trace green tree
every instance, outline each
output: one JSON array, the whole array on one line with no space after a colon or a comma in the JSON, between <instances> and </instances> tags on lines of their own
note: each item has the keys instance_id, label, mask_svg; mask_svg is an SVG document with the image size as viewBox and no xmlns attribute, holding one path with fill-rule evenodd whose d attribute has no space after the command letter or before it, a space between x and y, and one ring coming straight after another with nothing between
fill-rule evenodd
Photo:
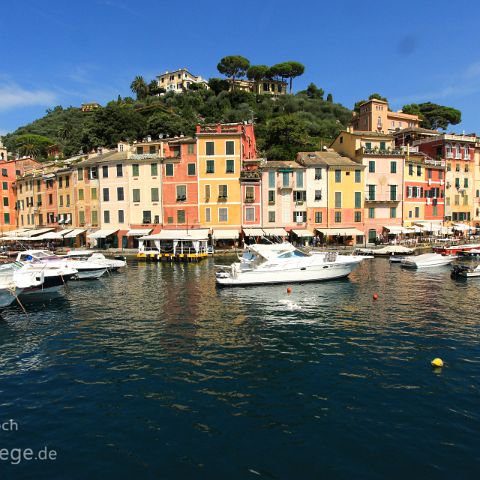
<instances>
[{"instance_id":1,"label":"green tree","mask_svg":"<svg viewBox=\"0 0 480 480\"><path fill-rule=\"evenodd\" d=\"M159 87L158 83L156 80L152 80L148 85L148 95L153 96L161 94L161 93L165 93L165 89L161 87Z\"/></svg>"},{"instance_id":2,"label":"green tree","mask_svg":"<svg viewBox=\"0 0 480 480\"><path fill-rule=\"evenodd\" d=\"M211 90L217 95L221 92L224 91L228 91L229 89L229 83L227 80L218 78L210 78L208 82L208 84Z\"/></svg>"},{"instance_id":3,"label":"green tree","mask_svg":"<svg viewBox=\"0 0 480 480\"><path fill-rule=\"evenodd\" d=\"M258 82L266 78L267 78L267 74L270 68L266 65L253 65L248 68L246 75L247 74L247 79L252 80Z\"/></svg>"},{"instance_id":4,"label":"green tree","mask_svg":"<svg viewBox=\"0 0 480 480\"><path fill-rule=\"evenodd\" d=\"M403 113L418 115L421 120L420 127L434 130L440 128L445 130L450 125L455 125L461 122L461 111L451 107L435 104L427 101L426 103L405 105L402 109Z\"/></svg>"},{"instance_id":5,"label":"green tree","mask_svg":"<svg viewBox=\"0 0 480 480\"><path fill-rule=\"evenodd\" d=\"M30 156L37 159L47 158L48 152L48 148L55 143L52 139L41 135L31 134L23 134L10 137L6 143L7 148L8 148L22 156Z\"/></svg>"},{"instance_id":6,"label":"green tree","mask_svg":"<svg viewBox=\"0 0 480 480\"><path fill-rule=\"evenodd\" d=\"M285 77L290 79L289 80L290 94L292 93L292 88L293 78L303 75L303 74L305 70L305 66L302 64L298 62L294 61L290 61L285 63L290 66L289 74Z\"/></svg>"},{"instance_id":7,"label":"green tree","mask_svg":"<svg viewBox=\"0 0 480 480\"><path fill-rule=\"evenodd\" d=\"M327 96L327 97L326 101L330 103L333 103L333 96L330 92Z\"/></svg>"},{"instance_id":8,"label":"green tree","mask_svg":"<svg viewBox=\"0 0 480 480\"><path fill-rule=\"evenodd\" d=\"M244 75L247 71L250 65L249 60L244 57L239 55L229 56L223 57L220 61L217 66L218 71L226 76L231 79L232 89L233 91L235 88L235 79Z\"/></svg>"},{"instance_id":9,"label":"green tree","mask_svg":"<svg viewBox=\"0 0 480 480\"><path fill-rule=\"evenodd\" d=\"M270 68L267 73L269 77L278 79L282 81L283 81L291 75L292 71L292 67L289 62L284 62L282 63L276 64L271 67Z\"/></svg>"},{"instance_id":10,"label":"green tree","mask_svg":"<svg viewBox=\"0 0 480 480\"><path fill-rule=\"evenodd\" d=\"M136 94L137 100L139 100L143 99L147 96L149 92L149 88L147 84L142 76L136 76L134 80L132 82L130 86L131 91Z\"/></svg>"},{"instance_id":11,"label":"green tree","mask_svg":"<svg viewBox=\"0 0 480 480\"><path fill-rule=\"evenodd\" d=\"M306 122L294 114L290 114L275 118L268 122L266 130L265 148L267 151L267 158L272 159L293 159L297 152L307 148L312 145L309 137Z\"/></svg>"},{"instance_id":12,"label":"green tree","mask_svg":"<svg viewBox=\"0 0 480 480\"><path fill-rule=\"evenodd\" d=\"M300 95L305 95L312 99L316 99L323 100L324 92L323 88L318 88L314 83L310 83L307 88L306 90L303 90L297 93Z\"/></svg>"}]
</instances>

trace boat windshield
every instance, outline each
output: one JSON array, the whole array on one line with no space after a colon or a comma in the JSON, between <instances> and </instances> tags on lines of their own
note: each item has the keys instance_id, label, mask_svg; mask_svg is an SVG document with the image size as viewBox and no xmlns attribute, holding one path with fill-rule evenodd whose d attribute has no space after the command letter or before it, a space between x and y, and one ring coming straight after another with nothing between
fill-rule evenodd
<instances>
[{"instance_id":1,"label":"boat windshield","mask_svg":"<svg viewBox=\"0 0 480 480\"><path fill-rule=\"evenodd\" d=\"M294 251L289 251L282 254L277 257L283 259L290 258L307 257L308 255L304 253L299 250L292 250Z\"/></svg>"}]
</instances>

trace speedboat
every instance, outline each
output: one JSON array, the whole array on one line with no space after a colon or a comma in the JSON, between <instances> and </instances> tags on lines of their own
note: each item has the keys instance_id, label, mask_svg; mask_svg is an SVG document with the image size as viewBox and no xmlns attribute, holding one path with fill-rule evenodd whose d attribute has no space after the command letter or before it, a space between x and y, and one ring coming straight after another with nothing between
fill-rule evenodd
<instances>
[{"instance_id":1,"label":"speedboat","mask_svg":"<svg viewBox=\"0 0 480 480\"><path fill-rule=\"evenodd\" d=\"M0 265L0 308L8 306L14 302L22 292L31 288L39 288L44 282L44 276L43 272L35 272L21 265L16 265L13 263L8 263Z\"/></svg>"},{"instance_id":2,"label":"speedboat","mask_svg":"<svg viewBox=\"0 0 480 480\"><path fill-rule=\"evenodd\" d=\"M380 256L405 255L410 255L414 253L413 249L406 247L402 245L389 245L379 248L361 248L356 251L360 254L367 254L376 256Z\"/></svg>"},{"instance_id":3,"label":"speedboat","mask_svg":"<svg viewBox=\"0 0 480 480\"><path fill-rule=\"evenodd\" d=\"M228 266L217 265L216 280L218 285L229 286L305 282L318 281L342 278L348 276L357 265L363 261L363 257L344 255L340 255L336 252L326 252L306 253L296 248L288 242L280 244L256 244L247 246L238 261Z\"/></svg>"},{"instance_id":4,"label":"speedboat","mask_svg":"<svg viewBox=\"0 0 480 480\"><path fill-rule=\"evenodd\" d=\"M453 277L460 277L467 278L476 277L480 277L480 265L477 265L475 268L470 266L464 265L455 265L452 270L451 275Z\"/></svg>"},{"instance_id":5,"label":"speedboat","mask_svg":"<svg viewBox=\"0 0 480 480\"><path fill-rule=\"evenodd\" d=\"M88 262L74 259L68 260L64 257L58 256L47 250L27 250L17 254L17 261L24 263L37 263L48 265L48 267L68 267L71 269L76 270L76 273L70 278L75 280L80 279L93 279L101 277L107 270L107 267L94 262Z\"/></svg>"},{"instance_id":6,"label":"speedboat","mask_svg":"<svg viewBox=\"0 0 480 480\"><path fill-rule=\"evenodd\" d=\"M401 263L405 258L406 257L395 255L391 255L389 258L389 262L392 263Z\"/></svg>"},{"instance_id":7,"label":"speedboat","mask_svg":"<svg viewBox=\"0 0 480 480\"><path fill-rule=\"evenodd\" d=\"M125 259L116 258L112 259L105 257L102 253L86 250L71 250L66 255L62 257L68 260L74 259L79 260L83 260L88 262L92 262L98 264L103 265L110 271L116 271L126 266L126 262Z\"/></svg>"},{"instance_id":8,"label":"speedboat","mask_svg":"<svg viewBox=\"0 0 480 480\"><path fill-rule=\"evenodd\" d=\"M401 266L405 268L424 268L442 266L450 264L456 259L456 256L447 255L443 255L435 253L428 253L408 258L404 258L401 263Z\"/></svg>"}]
</instances>

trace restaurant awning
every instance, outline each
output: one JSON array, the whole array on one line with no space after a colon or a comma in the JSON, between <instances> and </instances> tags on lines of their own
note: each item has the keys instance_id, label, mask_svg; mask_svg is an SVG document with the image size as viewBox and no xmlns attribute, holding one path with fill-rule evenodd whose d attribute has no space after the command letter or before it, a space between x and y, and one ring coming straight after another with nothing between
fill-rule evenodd
<instances>
[{"instance_id":1,"label":"restaurant awning","mask_svg":"<svg viewBox=\"0 0 480 480\"><path fill-rule=\"evenodd\" d=\"M436 232L441 231L442 227L441 222L441 220L437 221L434 220L430 221L421 221L415 222L415 225L417 225L421 227L423 231L430 232Z\"/></svg>"},{"instance_id":2,"label":"restaurant awning","mask_svg":"<svg viewBox=\"0 0 480 480\"><path fill-rule=\"evenodd\" d=\"M3 233L2 236L7 237L26 236L25 233L33 229L20 228L20 229L9 231Z\"/></svg>"},{"instance_id":3,"label":"restaurant awning","mask_svg":"<svg viewBox=\"0 0 480 480\"><path fill-rule=\"evenodd\" d=\"M56 230L52 227L50 228L45 228L30 230L29 230L21 235L23 236L26 237L37 237L47 232L49 232L53 230Z\"/></svg>"},{"instance_id":4,"label":"restaurant awning","mask_svg":"<svg viewBox=\"0 0 480 480\"><path fill-rule=\"evenodd\" d=\"M287 231L283 228L263 228L263 231L266 236L275 236L284 237L288 236L288 235Z\"/></svg>"},{"instance_id":5,"label":"restaurant awning","mask_svg":"<svg viewBox=\"0 0 480 480\"><path fill-rule=\"evenodd\" d=\"M407 229L399 225L385 225L387 226L383 226L383 228L389 231L389 234L393 235L397 235L401 234L410 233Z\"/></svg>"},{"instance_id":6,"label":"restaurant awning","mask_svg":"<svg viewBox=\"0 0 480 480\"><path fill-rule=\"evenodd\" d=\"M464 231L475 230L475 227L472 227L468 225L460 223L457 223L453 224L453 229L459 231Z\"/></svg>"},{"instance_id":7,"label":"restaurant awning","mask_svg":"<svg viewBox=\"0 0 480 480\"><path fill-rule=\"evenodd\" d=\"M63 239L65 234L66 234L71 230L63 230L65 231L56 232L52 231L41 235L40 236L31 238L31 240L61 240Z\"/></svg>"},{"instance_id":8,"label":"restaurant awning","mask_svg":"<svg viewBox=\"0 0 480 480\"><path fill-rule=\"evenodd\" d=\"M364 232L358 229L354 228L329 228L327 229L318 229L316 230L320 232L327 236L365 236Z\"/></svg>"},{"instance_id":9,"label":"restaurant awning","mask_svg":"<svg viewBox=\"0 0 480 480\"><path fill-rule=\"evenodd\" d=\"M212 235L213 239L217 240L230 239L238 239L239 237L239 230L231 230L218 229L214 230Z\"/></svg>"},{"instance_id":10,"label":"restaurant awning","mask_svg":"<svg viewBox=\"0 0 480 480\"><path fill-rule=\"evenodd\" d=\"M299 237L313 237L314 235L314 233L309 230L303 229L298 229L300 230L293 229L292 232Z\"/></svg>"},{"instance_id":11,"label":"restaurant awning","mask_svg":"<svg viewBox=\"0 0 480 480\"><path fill-rule=\"evenodd\" d=\"M89 238L92 239L102 239L107 237L115 233L120 229L101 229L86 236Z\"/></svg>"},{"instance_id":12,"label":"restaurant awning","mask_svg":"<svg viewBox=\"0 0 480 480\"><path fill-rule=\"evenodd\" d=\"M406 234L407 233L411 234L412 233L420 233L424 230L418 226L413 225L408 227L407 226L407 230Z\"/></svg>"},{"instance_id":13,"label":"restaurant awning","mask_svg":"<svg viewBox=\"0 0 480 480\"><path fill-rule=\"evenodd\" d=\"M71 231L69 231L65 236L64 234L64 238L74 238L83 233L86 232L86 229L75 229Z\"/></svg>"},{"instance_id":14,"label":"restaurant awning","mask_svg":"<svg viewBox=\"0 0 480 480\"><path fill-rule=\"evenodd\" d=\"M142 240L207 240L208 238L209 229L170 229L165 229L160 232L156 234L152 235L147 235L139 238Z\"/></svg>"},{"instance_id":15,"label":"restaurant awning","mask_svg":"<svg viewBox=\"0 0 480 480\"><path fill-rule=\"evenodd\" d=\"M244 231L245 236L263 236L264 234L263 229L259 228L243 228L243 233Z\"/></svg>"},{"instance_id":16,"label":"restaurant awning","mask_svg":"<svg viewBox=\"0 0 480 480\"><path fill-rule=\"evenodd\" d=\"M150 233L152 230L152 228L139 228L137 229L131 229L127 232L127 236L142 236L150 234Z\"/></svg>"}]
</instances>

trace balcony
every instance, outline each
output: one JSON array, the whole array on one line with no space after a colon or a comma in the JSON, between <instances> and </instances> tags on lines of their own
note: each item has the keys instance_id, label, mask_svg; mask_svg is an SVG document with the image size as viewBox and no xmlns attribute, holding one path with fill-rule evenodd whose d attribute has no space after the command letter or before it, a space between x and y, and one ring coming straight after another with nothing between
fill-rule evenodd
<instances>
[{"instance_id":1,"label":"balcony","mask_svg":"<svg viewBox=\"0 0 480 480\"><path fill-rule=\"evenodd\" d=\"M252 181L256 182L261 180L261 172L257 170L242 170L240 173L240 180L245 181Z\"/></svg>"},{"instance_id":2,"label":"balcony","mask_svg":"<svg viewBox=\"0 0 480 480\"><path fill-rule=\"evenodd\" d=\"M369 195L369 193L365 194L365 202L370 202L370 203L374 202L379 203L397 203L401 201L401 195L397 194L394 199L389 193L385 194L381 194Z\"/></svg>"},{"instance_id":3,"label":"balcony","mask_svg":"<svg viewBox=\"0 0 480 480\"><path fill-rule=\"evenodd\" d=\"M219 195L218 198L218 202L226 202L228 197L227 195Z\"/></svg>"},{"instance_id":4,"label":"balcony","mask_svg":"<svg viewBox=\"0 0 480 480\"><path fill-rule=\"evenodd\" d=\"M293 189L293 180L289 180L289 182L288 183L284 183L281 179L279 182L278 180L277 186L278 190L289 189Z\"/></svg>"},{"instance_id":5,"label":"balcony","mask_svg":"<svg viewBox=\"0 0 480 480\"><path fill-rule=\"evenodd\" d=\"M253 197L246 197L245 199L245 203L253 203L255 202L255 198Z\"/></svg>"},{"instance_id":6,"label":"balcony","mask_svg":"<svg viewBox=\"0 0 480 480\"><path fill-rule=\"evenodd\" d=\"M186 196L184 195L182 196L177 196L176 201L178 202L182 202L186 201Z\"/></svg>"},{"instance_id":7,"label":"balcony","mask_svg":"<svg viewBox=\"0 0 480 480\"><path fill-rule=\"evenodd\" d=\"M376 147L374 148L369 148L361 147L355 151L355 155L358 156L372 155L373 156L403 156L404 154L401 149L397 149L393 148L394 149L387 148L382 150Z\"/></svg>"}]
</instances>

